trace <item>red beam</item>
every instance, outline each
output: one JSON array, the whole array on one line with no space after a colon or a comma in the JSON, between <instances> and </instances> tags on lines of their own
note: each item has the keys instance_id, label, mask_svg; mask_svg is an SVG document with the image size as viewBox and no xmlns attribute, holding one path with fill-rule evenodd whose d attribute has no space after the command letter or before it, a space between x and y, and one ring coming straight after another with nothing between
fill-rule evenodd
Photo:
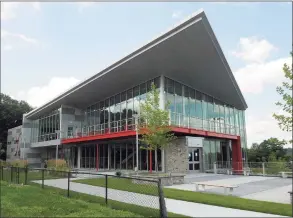
<instances>
[{"instance_id":1,"label":"red beam","mask_svg":"<svg viewBox=\"0 0 293 218\"><path fill-rule=\"evenodd\" d=\"M97 135L87 136L72 138L62 139L62 144L68 144L73 143L90 141L106 139L110 139L127 137L136 135L135 131L130 130L128 131L124 131L112 133L99 134ZM172 126L171 128L174 133L181 133L190 135L194 135L208 137L214 137L219 138L232 139L237 140L237 135L233 135L220 133L212 132L203 130L191 129L192 128L178 127Z\"/></svg>"},{"instance_id":2,"label":"red beam","mask_svg":"<svg viewBox=\"0 0 293 218\"><path fill-rule=\"evenodd\" d=\"M121 131L123 132L118 132L112 133L102 134L90 136L85 136L81 137L73 138L62 139L62 144L66 144L80 142L91 141L104 139L121 138L121 137L134 136L136 135L136 132L134 131Z\"/></svg>"}]
</instances>

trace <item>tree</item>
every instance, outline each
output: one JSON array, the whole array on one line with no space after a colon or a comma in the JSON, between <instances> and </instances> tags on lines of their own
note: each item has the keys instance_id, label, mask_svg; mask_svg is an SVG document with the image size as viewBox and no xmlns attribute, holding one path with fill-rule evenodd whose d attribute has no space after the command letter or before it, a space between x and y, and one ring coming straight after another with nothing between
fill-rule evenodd
<instances>
[{"instance_id":1,"label":"tree","mask_svg":"<svg viewBox=\"0 0 293 218\"><path fill-rule=\"evenodd\" d=\"M8 129L13 128L22 124L22 118L23 114L28 112L32 110L33 109L27 102L23 101L18 101L14 99L7 95L0 93L0 140L1 148L2 152L1 153L0 159L5 159L6 157L5 152L2 151L6 151L7 141L7 137Z\"/></svg>"},{"instance_id":2,"label":"tree","mask_svg":"<svg viewBox=\"0 0 293 218\"><path fill-rule=\"evenodd\" d=\"M287 142L285 140L281 140L281 141L276 138L270 138L266 140L265 140L259 144L255 143L254 142L248 152L248 161L251 162L264 162L269 161L271 155L273 154L276 158L277 160L282 159L286 157L287 153L286 149L284 149L284 144L285 146Z\"/></svg>"},{"instance_id":3,"label":"tree","mask_svg":"<svg viewBox=\"0 0 293 218\"><path fill-rule=\"evenodd\" d=\"M278 122L279 125L282 130L285 131L291 132L292 130L292 123L293 125L292 118L292 108L293 104L292 95L292 81L293 77L292 70L292 66L290 67L285 63L283 67L284 75L285 75L286 81L282 83L282 86L277 86L276 90L282 97L282 102L277 102L276 105L281 106L284 113L286 114L281 114L279 115L274 113L273 116ZM291 51L291 56L293 56L293 54Z\"/></svg>"},{"instance_id":4,"label":"tree","mask_svg":"<svg viewBox=\"0 0 293 218\"><path fill-rule=\"evenodd\" d=\"M144 124L139 127L139 131L141 135L140 141L144 143L147 147L141 147L149 151L160 149L162 149L167 146L170 142L176 138L172 132L171 134L171 128L169 125L169 112L160 108L160 103L159 92L155 86L153 82L151 86L151 91L148 93L146 98L145 103L140 104L140 119L144 121ZM151 152L150 153L150 163L152 163L152 157ZM150 166L150 172L152 172L152 164ZM169 107L167 103L165 108Z\"/></svg>"}]
</instances>

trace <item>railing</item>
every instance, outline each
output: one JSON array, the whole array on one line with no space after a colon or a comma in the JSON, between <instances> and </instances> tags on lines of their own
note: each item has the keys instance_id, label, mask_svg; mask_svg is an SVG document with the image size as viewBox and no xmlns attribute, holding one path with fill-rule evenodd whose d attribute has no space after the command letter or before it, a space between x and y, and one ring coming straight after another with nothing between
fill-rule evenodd
<instances>
[{"instance_id":1,"label":"railing","mask_svg":"<svg viewBox=\"0 0 293 218\"><path fill-rule=\"evenodd\" d=\"M192 128L200 130L204 130L218 133L222 133L234 135L239 135L239 131L237 127L223 123L224 122L218 122L211 120L206 120L196 117L191 116L187 117L182 114L178 114L170 111L170 125L181 127ZM107 134L132 130L133 132L135 129L135 120L136 119L132 118L100 124L88 126L81 128L77 128L73 131L68 132L65 138L72 138L97 135L103 134ZM138 125L142 126L142 122L139 118Z\"/></svg>"},{"instance_id":2,"label":"railing","mask_svg":"<svg viewBox=\"0 0 293 218\"><path fill-rule=\"evenodd\" d=\"M174 112L170 112L170 124L175 126L182 127L192 128L196 129L209 131L213 132L229 134L233 135L237 135L240 133L239 132L235 126L222 123L223 122L218 122L211 120L205 120L197 117L191 116L185 116L182 114L178 114Z\"/></svg>"},{"instance_id":3,"label":"railing","mask_svg":"<svg viewBox=\"0 0 293 218\"><path fill-rule=\"evenodd\" d=\"M45 134L35 137L32 138L32 142L34 143L48 141L53 140L60 139L60 134L59 132L57 133L53 133Z\"/></svg>"},{"instance_id":4,"label":"railing","mask_svg":"<svg viewBox=\"0 0 293 218\"><path fill-rule=\"evenodd\" d=\"M210 172L226 174L232 174L234 173L247 175L262 176L284 176L284 172L289 175L287 176L292 176L292 167L293 167L291 162L280 162L282 161L276 162L236 162L228 161L226 162L215 162L211 164L212 163L204 163L204 167L206 172Z\"/></svg>"}]
</instances>

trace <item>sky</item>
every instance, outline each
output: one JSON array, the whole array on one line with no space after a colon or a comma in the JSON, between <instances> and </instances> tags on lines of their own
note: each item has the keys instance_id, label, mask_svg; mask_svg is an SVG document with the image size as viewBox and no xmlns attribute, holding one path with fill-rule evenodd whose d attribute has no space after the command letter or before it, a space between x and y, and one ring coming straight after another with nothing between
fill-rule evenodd
<instances>
[{"instance_id":1,"label":"sky","mask_svg":"<svg viewBox=\"0 0 293 218\"><path fill-rule=\"evenodd\" d=\"M282 98L276 93L276 86L281 85L284 78L282 68L284 63L292 64L292 60L289 54L292 49L292 2L265 2L261 3L253 2L204 2L131 2L110 3L94 2L75 2L51 3L47 2L7 3L1 2L1 92L9 95L18 100L25 100L33 106L37 107L85 79L97 73L114 62L135 50L192 14L200 10L204 10L248 105L246 112L246 123L248 146L255 142L259 143L266 139L273 137L287 140L292 137L292 133L281 131L272 116L273 112L282 113L281 109L274 104Z\"/></svg>"}]
</instances>

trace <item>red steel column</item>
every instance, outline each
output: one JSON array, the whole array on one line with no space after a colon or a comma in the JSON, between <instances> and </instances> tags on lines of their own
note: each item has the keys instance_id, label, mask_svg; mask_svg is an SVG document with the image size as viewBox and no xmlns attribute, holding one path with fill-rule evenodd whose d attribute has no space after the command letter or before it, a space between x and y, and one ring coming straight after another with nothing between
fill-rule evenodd
<instances>
[{"instance_id":1,"label":"red steel column","mask_svg":"<svg viewBox=\"0 0 293 218\"><path fill-rule=\"evenodd\" d=\"M242 173L243 166L242 161L242 154L241 143L240 136L237 136L237 140L232 140L232 166L235 173Z\"/></svg>"},{"instance_id":2,"label":"red steel column","mask_svg":"<svg viewBox=\"0 0 293 218\"><path fill-rule=\"evenodd\" d=\"M99 154L98 150L99 146L97 143L96 148L96 171L98 171L99 167Z\"/></svg>"}]
</instances>

